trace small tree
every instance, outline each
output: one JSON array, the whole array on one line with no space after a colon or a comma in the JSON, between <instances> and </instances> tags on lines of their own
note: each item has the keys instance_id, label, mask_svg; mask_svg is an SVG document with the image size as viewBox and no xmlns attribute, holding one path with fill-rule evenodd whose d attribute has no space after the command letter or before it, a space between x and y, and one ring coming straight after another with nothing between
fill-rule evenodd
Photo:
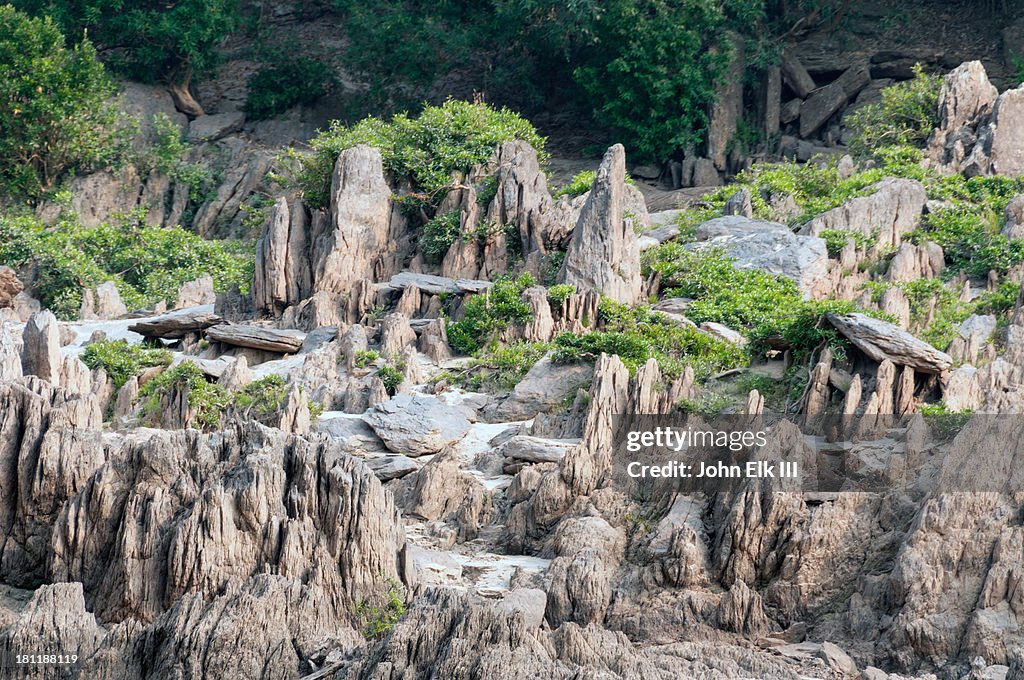
<instances>
[{"instance_id":1,"label":"small tree","mask_svg":"<svg viewBox=\"0 0 1024 680\"><path fill-rule=\"evenodd\" d=\"M67 171L101 164L111 160L119 150L117 109L110 99L117 89L97 58L95 49L86 37L72 47L65 47L65 37L50 18L32 18L6 5L0 7L0 184L5 192L35 198L53 187L56 181Z\"/></svg>"}]
</instances>

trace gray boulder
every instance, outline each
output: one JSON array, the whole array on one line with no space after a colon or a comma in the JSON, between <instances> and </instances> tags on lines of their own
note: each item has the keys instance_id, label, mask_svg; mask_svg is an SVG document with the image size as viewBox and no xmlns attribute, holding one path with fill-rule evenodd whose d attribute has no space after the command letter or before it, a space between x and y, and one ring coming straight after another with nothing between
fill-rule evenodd
<instances>
[{"instance_id":1,"label":"gray boulder","mask_svg":"<svg viewBox=\"0 0 1024 680\"><path fill-rule=\"evenodd\" d=\"M795 235L784 225L758 220L752 220L738 216L727 216L709 221L699 226L697 232L699 243L695 244L696 249L713 248L722 250L729 257L734 259L738 268L756 269L787 277L795 281L804 294L809 295L816 285L827 277L829 266L827 248L824 240L815 236Z\"/></svg>"},{"instance_id":2,"label":"gray boulder","mask_svg":"<svg viewBox=\"0 0 1024 680\"><path fill-rule=\"evenodd\" d=\"M245 115L241 112L228 112L216 114L199 116L190 122L187 136L189 141L195 143L213 141L220 139L234 132L240 130L245 121Z\"/></svg>"},{"instance_id":3,"label":"gray boulder","mask_svg":"<svg viewBox=\"0 0 1024 680\"><path fill-rule=\"evenodd\" d=\"M526 420L540 413L549 411L561 404L572 394L592 380L593 374L593 366L586 364L559 365L552 363L549 357L545 357L535 364L521 382L517 384L508 397L487 413L492 421L505 421Z\"/></svg>"},{"instance_id":4,"label":"gray boulder","mask_svg":"<svg viewBox=\"0 0 1024 680\"><path fill-rule=\"evenodd\" d=\"M59 323L51 311L45 310L32 315L23 330L23 345L21 357L23 375L35 375L55 385L59 382L62 359L61 359Z\"/></svg>"},{"instance_id":5,"label":"gray boulder","mask_svg":"<svg viewBox=\"0 0 1024 680\"><path fill-rule=\"evenodd\" d=\"M399 395L376 406L363 416L365 421L383 441L388 450L414 457L436 453L462 439L470 429L470 422L463 411L457 407L446 404L433 397L421 395Z\"/></svg>"},{"instance_id":6,"label":"gray boulder","mask_svg":"<svg viewBox=\"0 0 1024 680\"><path fill-rule=\"evenodd\" d=\"M835 229L877 236L877 243L881 246L898 247L904 236L917 227L927 199L926 191L923 185L915 180L901 179L885 179L870 187L871 195L853 198L841 205L814 218L801 229L802 234L817 236L827 229Z\"/></svg>"},{"instance_id":7,"label":"gray boulder","mask_svg":"<svg viewBox=\"0 0 1024 680\"><path fill-rule=\"evenodd\" d=\"M899 366L910 366L916 371L928 374L942 374L952 366L951 357L894 324L859 313L840 315L830 313L825 317L838 331L872 359L880 363L887 359Z\"/></svg>"}]
</instances>

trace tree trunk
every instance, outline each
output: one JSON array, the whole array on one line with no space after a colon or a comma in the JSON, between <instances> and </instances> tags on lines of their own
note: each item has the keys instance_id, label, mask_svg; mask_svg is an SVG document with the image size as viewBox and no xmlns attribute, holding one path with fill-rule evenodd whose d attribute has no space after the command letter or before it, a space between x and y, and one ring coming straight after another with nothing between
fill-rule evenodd
<instances>
[{"instance_id":1,"label":"tree trunk","mask_svg":"<svg viewBox=\"0 0 1024 680\"><path fill-rule=\"evenodd\" d=\"M204 110L191 94L190 90L191 72L186 72L183 78L178 79L172 76L169 80L167 87L177 110L192 119L205 114Z\"/></svg>"}]
</instances>

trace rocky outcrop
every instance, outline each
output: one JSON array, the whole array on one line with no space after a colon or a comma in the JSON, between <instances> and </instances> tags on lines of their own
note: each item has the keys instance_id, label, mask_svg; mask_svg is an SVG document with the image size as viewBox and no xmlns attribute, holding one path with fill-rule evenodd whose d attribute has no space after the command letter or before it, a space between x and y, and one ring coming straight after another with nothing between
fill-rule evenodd
<instances>
[{"instance_id":1,"label":"rocky outcrop","mask_svg":"<svg viewBox=\"0 0 1024 680\"><path fill-rule=\"evenodd\" d=\"M28 321L23 332L23 347L21 357L23 375L35 375L54 385L59 384L62 360L59 328L56 317L49 310L35 313Z\"/></svg>"},{"instance_id":2,"label":"rocky outcrop","mask_svg":"<svg viewBox=\"0 0 1024 680\"><path fill-rule=\"evenodd\" d=\"M642 294L639 253L636 237L626 220L623 209L625 166L625 153L622 145L615 145L607 151L598 170L597 177L577 222L558 281L575 285L578 290L594 290L622 303L631 304L640 300Z\"/></svg>"},{"instance_id":3,"label":"rocky outcrop","mask_svg":"<svg viewBox=\"0 0 1024 680\"><path fill-rule=\"evenodd\" d=\"M874 360L880 363L888 359L898 366L909 366L922 373L937 374L943 373L951 367L952 361L949 356L891 323L858 313L839 315L830 313L826 317L829 322L858 348Z\"/></svg>"},{"instance_id":4,"label":"rocky outcrop","mask_svg":"<svg viewBox=\"0 0 1024 680\"><path fill-rule=\"evenodd\" d=\"M222 323L222 318L213 312L197 310L184 310L145 319L136 322L128 326L129 330L148 337L171 339L180 339L191 333L205 329Z\"/></svg>"},{"instance_id":5,"label":"rocky outcrop","mask_svg":"<svg viewBox=\"0 0 1024 680\"><path fill-rule=\"evenodd\" d=\"M941 247L934 243L928 242L918 245L907 242L901 244L896 254L890 262L886 277L889 281L898 282L907 282L920 279L935 278L939 277L945 269L944 253Z\"/></svg>"},{"instance_id":6,"label":"rocky outcrop","mask_svg":"<svg viewBox=\"0 0 1024 680\"><path fill-rule=\"evenodd\" d=\"M293 353L299 350L303 344L303 337L301 333L278 330L264 327L240 324L221 324L207 328L205 334L210 340L232 346L286 354Z\"/></svg>"},{"instance_id":7,"label":"rocky outcrop","mask_svg":"<svg viewBox=\"0 0 1024 680\"><path fill-rule=\"evenodd\" d=\"M174 304L174 309L184 309L207 305L213 305L216 301L216 294L214 290L214 281L211 275L207 274L199 278L185 283L179 290L178 296Z\"/></svg>"},{"instance_id":8,"label":"rocky outcrop","mask_svg":"<svg viewBox=\"0 0 1024 680\"><path fill-rule=\"evenodd\" d=\"M2 266L0 269L0 308L9 307L13 307L16 296L24 290L24 287L14 271L10 267Z\"/></svg>"},{"instance_id":9,"label":"rocky outcrop","mask_svg":"<svg viewBox=\"0 0 1024 680\"><path fill-rule=\"evenodd\" d=\"M803 226L801 233L818 237L826 228L853 232L875 237L879 247L899 247L905 235L917 227L927 198L924 186L915 180L899 179L885 179L868 188L871 193L865 196L854 198L839 206L818 216Z\"/></svg>"},{"instance_id":10,"label":"rocky outcrop","mask_svg":"<svg viewBox=\"0 0 1024 680\"><path fill-rule=\"evenodd\" d=\"M109 281L98 286L94 289L83 289L82 303L79 315L80 320L100 320L115 319L126 315L128 310L121 298L115 283Z\"/></svg>"}]
</instances>

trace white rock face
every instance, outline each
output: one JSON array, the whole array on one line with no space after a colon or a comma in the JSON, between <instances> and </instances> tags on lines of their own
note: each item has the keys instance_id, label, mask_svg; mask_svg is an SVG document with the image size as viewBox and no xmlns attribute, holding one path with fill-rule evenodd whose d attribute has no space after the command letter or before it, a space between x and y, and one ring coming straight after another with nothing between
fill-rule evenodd
<instances>
[{"instance_id":1,"label":"white rock face","mask_svg":"<svg viewBox=\"0 0 1024 680\"><path fill-rule=\"evenodd\" d=\"M594 290L622 303L633 304L641 300L642 290L639 250L637 239L624 212L625 176L625 150L618 143L607 151L597 172L597 177L582 210L567 251L566 257L558 278L559 282L574 284L578 290Z\"/></svg>"}]
</instances>

